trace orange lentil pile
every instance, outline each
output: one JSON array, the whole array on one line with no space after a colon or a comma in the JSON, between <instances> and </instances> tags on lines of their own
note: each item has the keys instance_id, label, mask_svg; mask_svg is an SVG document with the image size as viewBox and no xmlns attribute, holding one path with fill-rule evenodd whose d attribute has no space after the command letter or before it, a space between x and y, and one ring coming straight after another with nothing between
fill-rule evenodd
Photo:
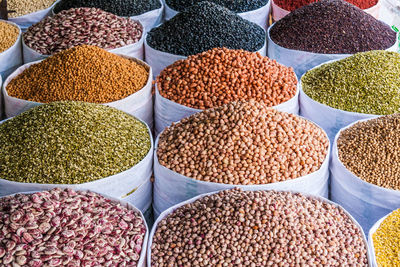
<instances>
[{"instance_id":1,"label":"orange lentil pile","mask_svg":"<svg viewBox=\"0 0 400 267\"><path fill-rule=\"evenodd\" d=\"M192 56L190 56L186 59L178 61L164 69L157 78L157 85L161 96L180 104L193 108L202 109L217 107L233 101L254 99L258 101L263 101L266 105L270 107L278 105L289 100L296 94L297 80L296 76L292 68L286 67L278 63L274 60L262 56L258 53L249 52L244 50L236 50L224 48L214 48L214 49Z\"/></svg>"},{"instance_id":2,"label":"orange lentil pile","mask_svg":"<svg viewBox=\"0 0 400 267\"><path fill-rule=\"evenodd\" d=\"M11 81L6 88L9 95L18 98L36 102L47 103L55 101L63 101L68 100L81 101L95 103L108 103L122 99L138 91L144 87L148 79L149 72L148 68L133 61L108 52L100 48L93 46L84 45L72 48L56 54L37 64L31 66L25 70Z\"/></svg>"}]
</instances>

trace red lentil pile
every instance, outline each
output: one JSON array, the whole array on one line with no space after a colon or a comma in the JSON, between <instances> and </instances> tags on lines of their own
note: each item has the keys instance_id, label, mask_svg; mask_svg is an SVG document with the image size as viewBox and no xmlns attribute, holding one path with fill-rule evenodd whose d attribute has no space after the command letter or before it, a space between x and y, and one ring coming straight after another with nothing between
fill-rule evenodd
<instances>
[{"instance_id":1,"label":"red lentil pile","mask_svg":"<svg viewBox=\"0 0 400 267\"><path fill-rule=\"evenodd\" d=\"M274 60L262 56L258 53L249 52L244 50L236 50L224 48L214 48L214 49L186 58L188 59L178 61L163 70L157 79L157 85L161 95L166 98L183 105L199 109L204 109L216 107L226 104L232 101L254 99L258 101L262 101L268 106L275 106L287 101L293 97L296 93L297 81L296 76L292 68L285 67Z\"/></svg>"},{"instance_id":2,"label":"red lentil pile","mask_svg":"<svg viewBox=\"0 0 400 267\"><path fill-rule=\"evenodd\" d=\"M274 3L285 10L292 11L308 4L319 1L320 0L274 0ZM345 0L348 2L362 9L367 9L377 4L379 0Z\"/></svg>"}]
</instances>

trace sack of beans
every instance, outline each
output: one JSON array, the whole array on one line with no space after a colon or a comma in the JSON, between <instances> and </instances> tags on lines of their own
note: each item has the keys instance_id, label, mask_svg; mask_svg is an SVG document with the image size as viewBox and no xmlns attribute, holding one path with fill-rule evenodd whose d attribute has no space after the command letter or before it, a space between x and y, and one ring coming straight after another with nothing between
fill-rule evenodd
<instances>
[{"instance_id":1,"label":"sack of beans","mask_svg":"<svg viewBox=\"0 0 400 267\"><path fill-rule=\"evenodd\" d=\"M246 191L236 188L228 190L204 194L173 206L160 215L150 233L147 252L147 260L148 266L361 266L365 267L369 266L369 260L367 240L361 227L342 207L324 198L299 193L284 191Z\"/></svg>"},{"instance_id":2,"label":"sack of beans","mask_svg":"<svg viewBox=\"0 0 400 267\"><path fill-rule=\"evenodd\" d=\"M265 30L256 24L242 18L226 8L210 2L201 2L188 8L174 17L148 32L145 41L145 58L147 63L152 66L154 75L158 76L162 70L176 61L217 47L225 47L231 49L241 49L253 52L259 52L262 56L266 56L266 45Z\"/></svg>"},{"instance_id":3,"label":"sack of beans","mask_svg":"<svg viewBox=\"0 0 400 267\"><path fill-rule=\"evenodd\" d=\"M145 121L152 129L153 125L152 73L150 66L138 59L116 55L95 46L84 45L68 49L58 53L42 61L32 62L24 65L17 69L3 84L3 91L6 117L12 117L42 103L67 100L80 101L103 104L114 107Z\"/></svg>"},{"instance_id":4,"label":"sack of beans","mask_svg":"<svg viewBox=\"0 0 400 267\"><path fill-rule=\"evenodd\" d=\"M299 110L297 83L297 78L292 68L286 67L259 54L242 50L236 50L224 48L216 48L190 57L186 59L178 61L164 69L157 78L155 104L155 126L156 134L161 132L172 123L205 109L217 107L235 101L253 99L263 102L269 106L281 111L298 114Z\"/></svg>"},{"instance_id":5,"label":"sack of beans","mask_svg":"<svg viewBox=\"0 0 400 267\"><path fill-rule=\"evenodd\" d=\"M2 227L2 239L0 243L0 260L1 266L123 266L146 267L146 253L149 231L142 213L137 208L130 204L105 195L101 195L90 191L75 191L71 189L56 188L47 191L20 193L0 198L0 223Z\"/></svg>"},{"instance_id":6,"label":"sack of beans","mask_svg":"<svg viewBox=\"0 0 400 267\"><path fill-rule=\"evenodd\" d=\"M370 51L368 52L358 53L342 60L330 62L320 65L309 71L301 78L300 88L300 114L321 126L327 133L332 142L338 131L351 123L361 119L373 118L382 115L394 114L400 112L400 93L398 89L400 88L400 54L395 52L381 51Z\"/></svg>"},{"instance_id":7,"label":"sack of beans","mask_svg":"<svg viewBox=\"0 0 400 267\"><path fill-rule=\"evenodd\" d=\"M68 10L72 8L79 8L84 7L97 8L102 10L116 15L122 17L127 17L131 19L136 21L140 21L146 31L151 29L162 22L163 15L164 9L164 3L160 0L59 0L52 10L52 15L57 14L64 10Z\"/></svg>"},{"instance_id":8,"label":"sack of beans","mask_svg":"<svg viewBox=\"0 0 400 267\"><path fill-rule=\"evenodd\" d=\"M278 21L287 15L291 12L301 7L312 3L318 0L271 0L272 16L274 21ZM377 19L379 19L379 13L381 4L381 0L347 0L345 1L356 6Z\"/></svg>"},{"instance_id":9,"label":"sack of beans","mask_svg":"<svg viewBox=\"0 0 400 267\"><path fill-rule=\"evenodd\" d=\"M21 29L14 23L2 20L0 20L0 76L3 81L17 68L23 64L22 52L21 43Z\"/></svg>"},{"instance_id":10,"label":"sack of beans","mask_svg":"<svg viewBox=\"0 0 400 267\"><path fill-rule=\"evenodd\" d=\"M153 158L153 141L150 129L145 123L128 114L121 111L107 106L90 103L66 101L52 103L38 106L0 124L0 196L16 193L49 189L60 186L76 189L84 189L106 194L121 199L126 198L143 212L150 207L152 198L152 190L145 184L151 179ZM137 190L143 186L149 190Z\"/></svg>"},{"instance_id":11,"label":"sack of beans","mask_svg":"<svg viewBox=\"0 0 400 267\"><path fill-rule=\"evenodd\" d=\"M234 1L228 0L208 0L209 2L213 2L217 4L225 7L239 15L241 17L252 22L253 22L262 27L266 30L268 25L268 21L270 12L270 0L238 0ZM180 12L184 11L187 8L199 2L200 1L194 0L165 0L164 4L165 8L165 21L170 19Z\"/></svg>"},{"instance_id":12,"label":"sack of beans","mask_svg":"<svg viewBox=\"0 0 400 267\"><path fill-rule=\"evenodd\" d=\"M396 33L392 30L390 26L378 20L356 7L342 0L321 0L321 1L299 8L292 12L281 20L273 24L268 31L268 56L272 59L276 60L283 65L293 67L299 78L308 70L322 63L332 60L342 59L358 52L363 52L373 50L383 50L396 51L397 47L397 42Z\"/></svg>"},{"instance_id":13,"label":"sack of beans","mask_svg":"<svg viewBox=\"0 0 400 267\"><path fill-rule=\"evenodd\" d=\"M293 190L321 196L328 196L329 139L322 129L313 123L293 114L278 111L269 107L263 103L252 100L248 102L231 102L225 105L200 112L182 120L163 131L156 140L156 152L154 156L154 176L155 174L153 205L156 215L174 205L197 195L223 189L238 187L254 190L276 189L281 190Z\"/></svg>"},{"instance_id":14,"label":"sack of beans","mask_svg":"<svg viewBox=\"0 0 400 267\"><path fill-rule=\"evenodd\" d=\"M9 18L9 21L13 22L19 26L22 30L24 32L32 25L40 21L44 18L51 14L51 10L53 7L59 0L43 0L37 1L35 0L31 1L11 0L7 0L7 9L10 11L15 11L8 14Z\"/></svg>"},{"instance_id":15,"label":"sack of beans","mask_svg":"<svg viewBox=\"0 0 400 267\"><path fill-rule=\"evenodd\" d=\"M386 215L393 210L400 207L400 174L398 165L400 161L398 153L400 146L400 132L399 128L400 120L400 114L388 115L377 118L358 121L342 129L336 136L332 151L332 159L330 168L331 172L331 199L340 204L353 215L362 226L365 231L368 231L374 222Z\"/></svg>"},{"instance_id":16,"label":"sack of beans","mask_svg":"<svg viewBox=\"0 0 400 267\"><path fill-rule=\"evenodd\" d=\"M123 18L96 8L75 8L63 11L51 17L46 18L29 28L23 35L23 55L25 63L31 62L46 58L58 52L80 45L94 45L113 53L136 58L143 60L144 56L144 50L143 46L144 36L144 30L142 24L129 18ZM86 26L82 28L82 21L84 21Z\"/></svg>"}]
</instances>

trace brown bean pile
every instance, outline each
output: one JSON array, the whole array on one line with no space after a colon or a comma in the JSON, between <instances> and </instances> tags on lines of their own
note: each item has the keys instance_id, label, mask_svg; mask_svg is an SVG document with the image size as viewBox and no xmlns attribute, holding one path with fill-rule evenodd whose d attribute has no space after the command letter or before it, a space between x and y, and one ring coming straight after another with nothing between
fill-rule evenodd
<instances>
[{"instance_id":1,"label":"brown bean pile","mask_svg":"<svg viewBox=\"0 0 400 267\"><path fill-rule=\"evenodd\" d=\"M243 50L236 50L224 48L214 48L214 49L186 58L188 59L178 61L163 70L157 79L157 85L161 95L177 103L194 108L203 109L217 107L233 101L253 99L264 102L269 106L275 106L292 98L296 94L297 79L293 69L284 66L271 59L262 56L258 53L254 53Z\"/></svg>"},{"instance_id":2,"label":"brown bean pile","mask_svg":"<svg viewBox=\"0 0 400 267\"><path fill-rule=\"evenodd\" d=\"M390 189L400 190L400 114L394 114L356 123L352 126L342 131L338 139L337 145L339 158L346 168L354 174L366 182Z\"/></svg>"},{"instance_id":3,"label":"brown bean pile","mask_svg":"<svg viewBox=\"0 0 400 267\"><path fill-rule=\"evenodd\" d=\"M4 52L15 44L18 38L19 34L19 29L15 26L9 23L2 21L0 21L0 53Z\"/></svg>"},{"instance_id":4,"label":"brown bean pile","mask_svg":"<svg viewBox=\"0 0 400 267\"><path fill-rule=\"evenodd\" d=\"M308 121L292 114L277 111L261 103L252 101L246 102L232 102L217 108L206 110L186 118L166 129L160 136L157 153L160 164L178 173L197 180L227 184L240 184L244 185L257 184L265 184L279 182L304 176L318 170L327 156L329 141L322 129Z\"/></svg>"},{"instance_id":5,"label":"brown bean pile","mask_svg":"<svg viewBox=\"0 0 400 267\"><path fill-rule=\"evenodd\" d=\"M104 49L113 49L128 45L133 44L139 41L143 32L143 28L140 22L132 20L128 18L119 17L111 13L106 12L96 8L76 8L63 11L51 17L47 17L38 23L30 27L23 35L25 44L34 50L44 55L50 55L60 51L80 45L94 45Z\"/></svg>"},{"instance_id":6,"label":"brown bean pile","mask_svg":"<svg viewBox=\"0 0 400 267\"><path fill-rule=\"evenodd\" d=\"M86 266L137 266L140 256L146 231L145 223L139 213L118 203L113 202L95 193L89 192L78 192L68 189L55 189L27 195L19 194L0 199L0 260L1 266L9 267L22 266L69 266L73 267Z\"/></svg>"},{"instance_id":7,"label":"brown bean pile","mask_svg":"<svg viewBox=\"0 0 400 267\"><path fill-rule=\"evenodd\" d=\"M158 267L171 266L214 266L218 267L227 266L368 266L367 253L367 247L361 230L342 209L317 199L287 192L261 191L251 191L245 192L238 189L232 189L201 198L191 203L180 207L159 222L154 235L151 254L151 264Z\"/></svg>"},{"instance_id":8,"label":"brown bean pile","mask_svg":"<svg viewBox=\"0 0 400 267\"><path fill-rule=\"evenodd\" d=\"M56 54L37 64L31 66L16 77L7 85L6 89L9 95L18 98L36 102L47 103L55 101L74 100L95 103L108 103L122 99L142 89L148 80L149 71L146 66L143 66L133 61L116 55L94 46L83 45L72 48Z\"/></svg>"}]
</instances>

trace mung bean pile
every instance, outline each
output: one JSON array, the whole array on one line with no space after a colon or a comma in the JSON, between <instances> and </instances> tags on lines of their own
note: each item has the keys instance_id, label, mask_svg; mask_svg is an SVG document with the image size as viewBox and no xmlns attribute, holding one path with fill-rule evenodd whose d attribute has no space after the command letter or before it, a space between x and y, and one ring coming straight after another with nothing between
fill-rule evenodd
<instances>
[{"instance_id":1,"label":"mung bean pile","mask_svg":"<svg viewBox=\"0 0 400 267\"><path fill-rule=\"evenodd\" d=\"M232 102L217 108L206 110L186 118L166 129L160 136L157 151L158 159L161 165L178 173L197 180L227 184L265 184L284 181L304 176L318 170L327 156L329 142L327 136L319 127L308 121L292 114L277 111L253 100L248 102Z\"/></svg>"},{"instance_id":2,"label":"mung bean pile","mask_svg":"<svg viewBox=\"0 0 400 267\"><path fill-rule=\"evenodd\" d=\"M394 114L363 122L359 122L347 129L341 132L338 141L338 150L339 158L346 168L363 180L379 186L391 189L400 190L400 156L398 152L400 151L400 114Z\"/></svg>"},{"instance_id":3,"label":"mung bean pile","mask_svg":"<svg viewBox=\"0 0 400 267\"><path fill-rule=\"evenodd\" d=\"M6 88L9 95L18 98L37 102L46 103L54 101L71 100L82 101L96 103L108 103L122 99L142 89L148 80L149 70L145 67L131 60L116 55L94 46L79 46L63 51L52 56L37 64L32 65L16 77L10 81Z\"/></svg>"},{"instance_id":4,"label":"mung bean pile","mask_svg":"<svg viewBox=\"0 0 400 267\"><path fill-rule=\"evenodd\" d=\"M264 6L268 3L268 0L237 0L233 1L229 0L209 0L209 1L225 7L234 12L239 13L251 11L260 8ZM201 2L205 0L166 0L166 4L171 8L177 11L182 12L186 8Z\"/></svg>"},{"instance_id":5,"label":"mung bean pile","mask_svg":"<svg viewBox=\"0 0 400 267\"><path fill-rule=\"evenodd\" d=\"M53 189L53 190L24 195L22 194L6 197L0 199L0 223L2 227L0 242L0 264L5 267L12 266L137 266L146 232L146 226L139 213L118 203L113 202L95 193L89 192L78 192L68 189Z\"/></svg>"},{"instance_id":6,"label":"mung bean pile","mask_svg":"<svg viewBox=\"0 0 400 267\"><path fill-rule=\"evenodd\" d=\"M30 27L23 35L24 41L27 46L44 55L50 55L78 45L94 45L106 49L113 49L136 43L139 41L143 33L143 27L140 22L125 18L119 17L113 14L94 8L76 8L63 11L51 17L47 17L38 23Z\"/></svg>"},{"instance_id":7,"label":"mung bean pile","mask_svg":"<svg viewBox=\"0 0 400 267\"><path fill-rule=\"evenodd\" d=\"M297 82L296 76L292 68L286 67L257 53L249 52L242 50L233 50L225 48L214 48L214 49L192 56L187 59L178 61L163 70L157 80L158 88L162 96L180 104L194 108L201 109L205 109L219 106L233 101L251 99L262 101L269 106L275 106L290 99L296 94Z\"/></svg>"},{"instance_id":8,"label":"mung bean pile","mask_svg":"<svg viewBox=\"0 0 400 267\"><path fill-rule=\"evenodd\" d=\"M55 1L56 0L7 0L8 10L16 11L14 12L9 14L9 17L12 18L18 17L32 13L49 8Z\"/></svg>"},{"instance_id":9,"label":"mung bean pile","mask_svg":"<svg viewBox=\"0 0 400 267\"><path fill-rule=\"evenodd\" d=\"M369 114L384 115L400 112L400 54L395 52L379 51L369 51L371 52L360 53L336 62L328 63L307 72L302 78L302 88L307 95L316 101L337 109L353 112Z\"/></svg>"},{"instance_id":10,"label":"mung bean pile","mask_svg":"<svg viewBox=\"0 0 400 267\"><path fill-rule=\"evenodd\" d=\"M55 102L33 108L7 121L0 125L0 178L18 182L56 184L78 184L92 181L116 174L133 167L145 157L151 147L150 136L146 125L132 116L113 108L101 105L81 102Z\"/></svg>"},{"instance_id":11,"label":"mung bean pile","mask_svg":"<svg viewBox=\"0 0 400 267\"><path fill-rule=\"evenodd\" d=\"M0 21L0 53L1 53L7 50L15 44L18 38L19 34L19 29L15 26L6 22L2 21Z\"/></svg>"},{"instance_id":12,"label":"mung bean pile","mask_svg":"<svg viewBox=\"0 0 400 267\"><path fill-rule=\"evenodd\" d=\"M160 0L61 0L54 9L54 13L58 13L63 10L67 10L71 8L88 7L92 7L101 9L119 16L128 17L140 15L153 10L161 8Z\"/></svg>"},{"instance_id":13,"label":"mung bean pile","mask_svg":"<svg viewBox=\"0 0 400 267\"><path fill-rule=\"evenodd\" d=\"M310 52L328 54L352 54L372 50L387 49L394 45L396 41L396 33L386 24L376 19L362 10L342 0L323 0L298 9L292 12L277 22L270 30L270 38L277 44L285 48Z\"/></svg>"},{"instance_id":14,"label":"mung bean pile","mask_svg":"<svg viewBox=\"0 0 400 267\"><path fill-rule=\"evenodd\" d=\"M394 211L384 220L376 231L373 235L373 241L375 253L376 260L379 266L400 266L400 260L399 256L400 250L400 209Z\"/></svg>"},{"instance_id":15,"label":"mung bean pile","mask_svg":"<svg viewBox=\"0 0 400 267\"><path fill-rule=\"evenodd\" d=\"M245 192L238 189L232 189L201 198L191 203L178 208L158 223L154 236L151 253L151 264L158 267L169 266L368 266L367 255L367 249L361 230L342 209L314 198L287 192L261 191L249 191Z\"/></svg>"},{"instance_id":16,"label":"mung bean pile","mask_svg":"<svg viewBox=\"0 0 400 267\"><path fill-rule=\"evenodd\" d=\"M290 11L292 11L308 4L319 1L317 0L274 0L274 3L284 9ZM346 0L346 2L348 2L362 9L367 9L371 7L376 5L378 2L378 0Z\"/></svg>"},{"instance_id":17,"label":"mung bean pile","mask_svg":"<svg viewBox=\"0 0 400 267\"><path fill-rule=\"evenodd\" d=\"M153 48L165 52L177 55L187 56L203 52L216 47L226 47L232 49L242 49L254 52L259 50L263 47L265 40L265 31L259 26L242 18L234 13L223 7L213 3L205 1L197 4L188 8L183 12L176 15L170 20L165 22L160 26L152 29L147 36L147 43Z\"/></svg>"}]
</instances>

